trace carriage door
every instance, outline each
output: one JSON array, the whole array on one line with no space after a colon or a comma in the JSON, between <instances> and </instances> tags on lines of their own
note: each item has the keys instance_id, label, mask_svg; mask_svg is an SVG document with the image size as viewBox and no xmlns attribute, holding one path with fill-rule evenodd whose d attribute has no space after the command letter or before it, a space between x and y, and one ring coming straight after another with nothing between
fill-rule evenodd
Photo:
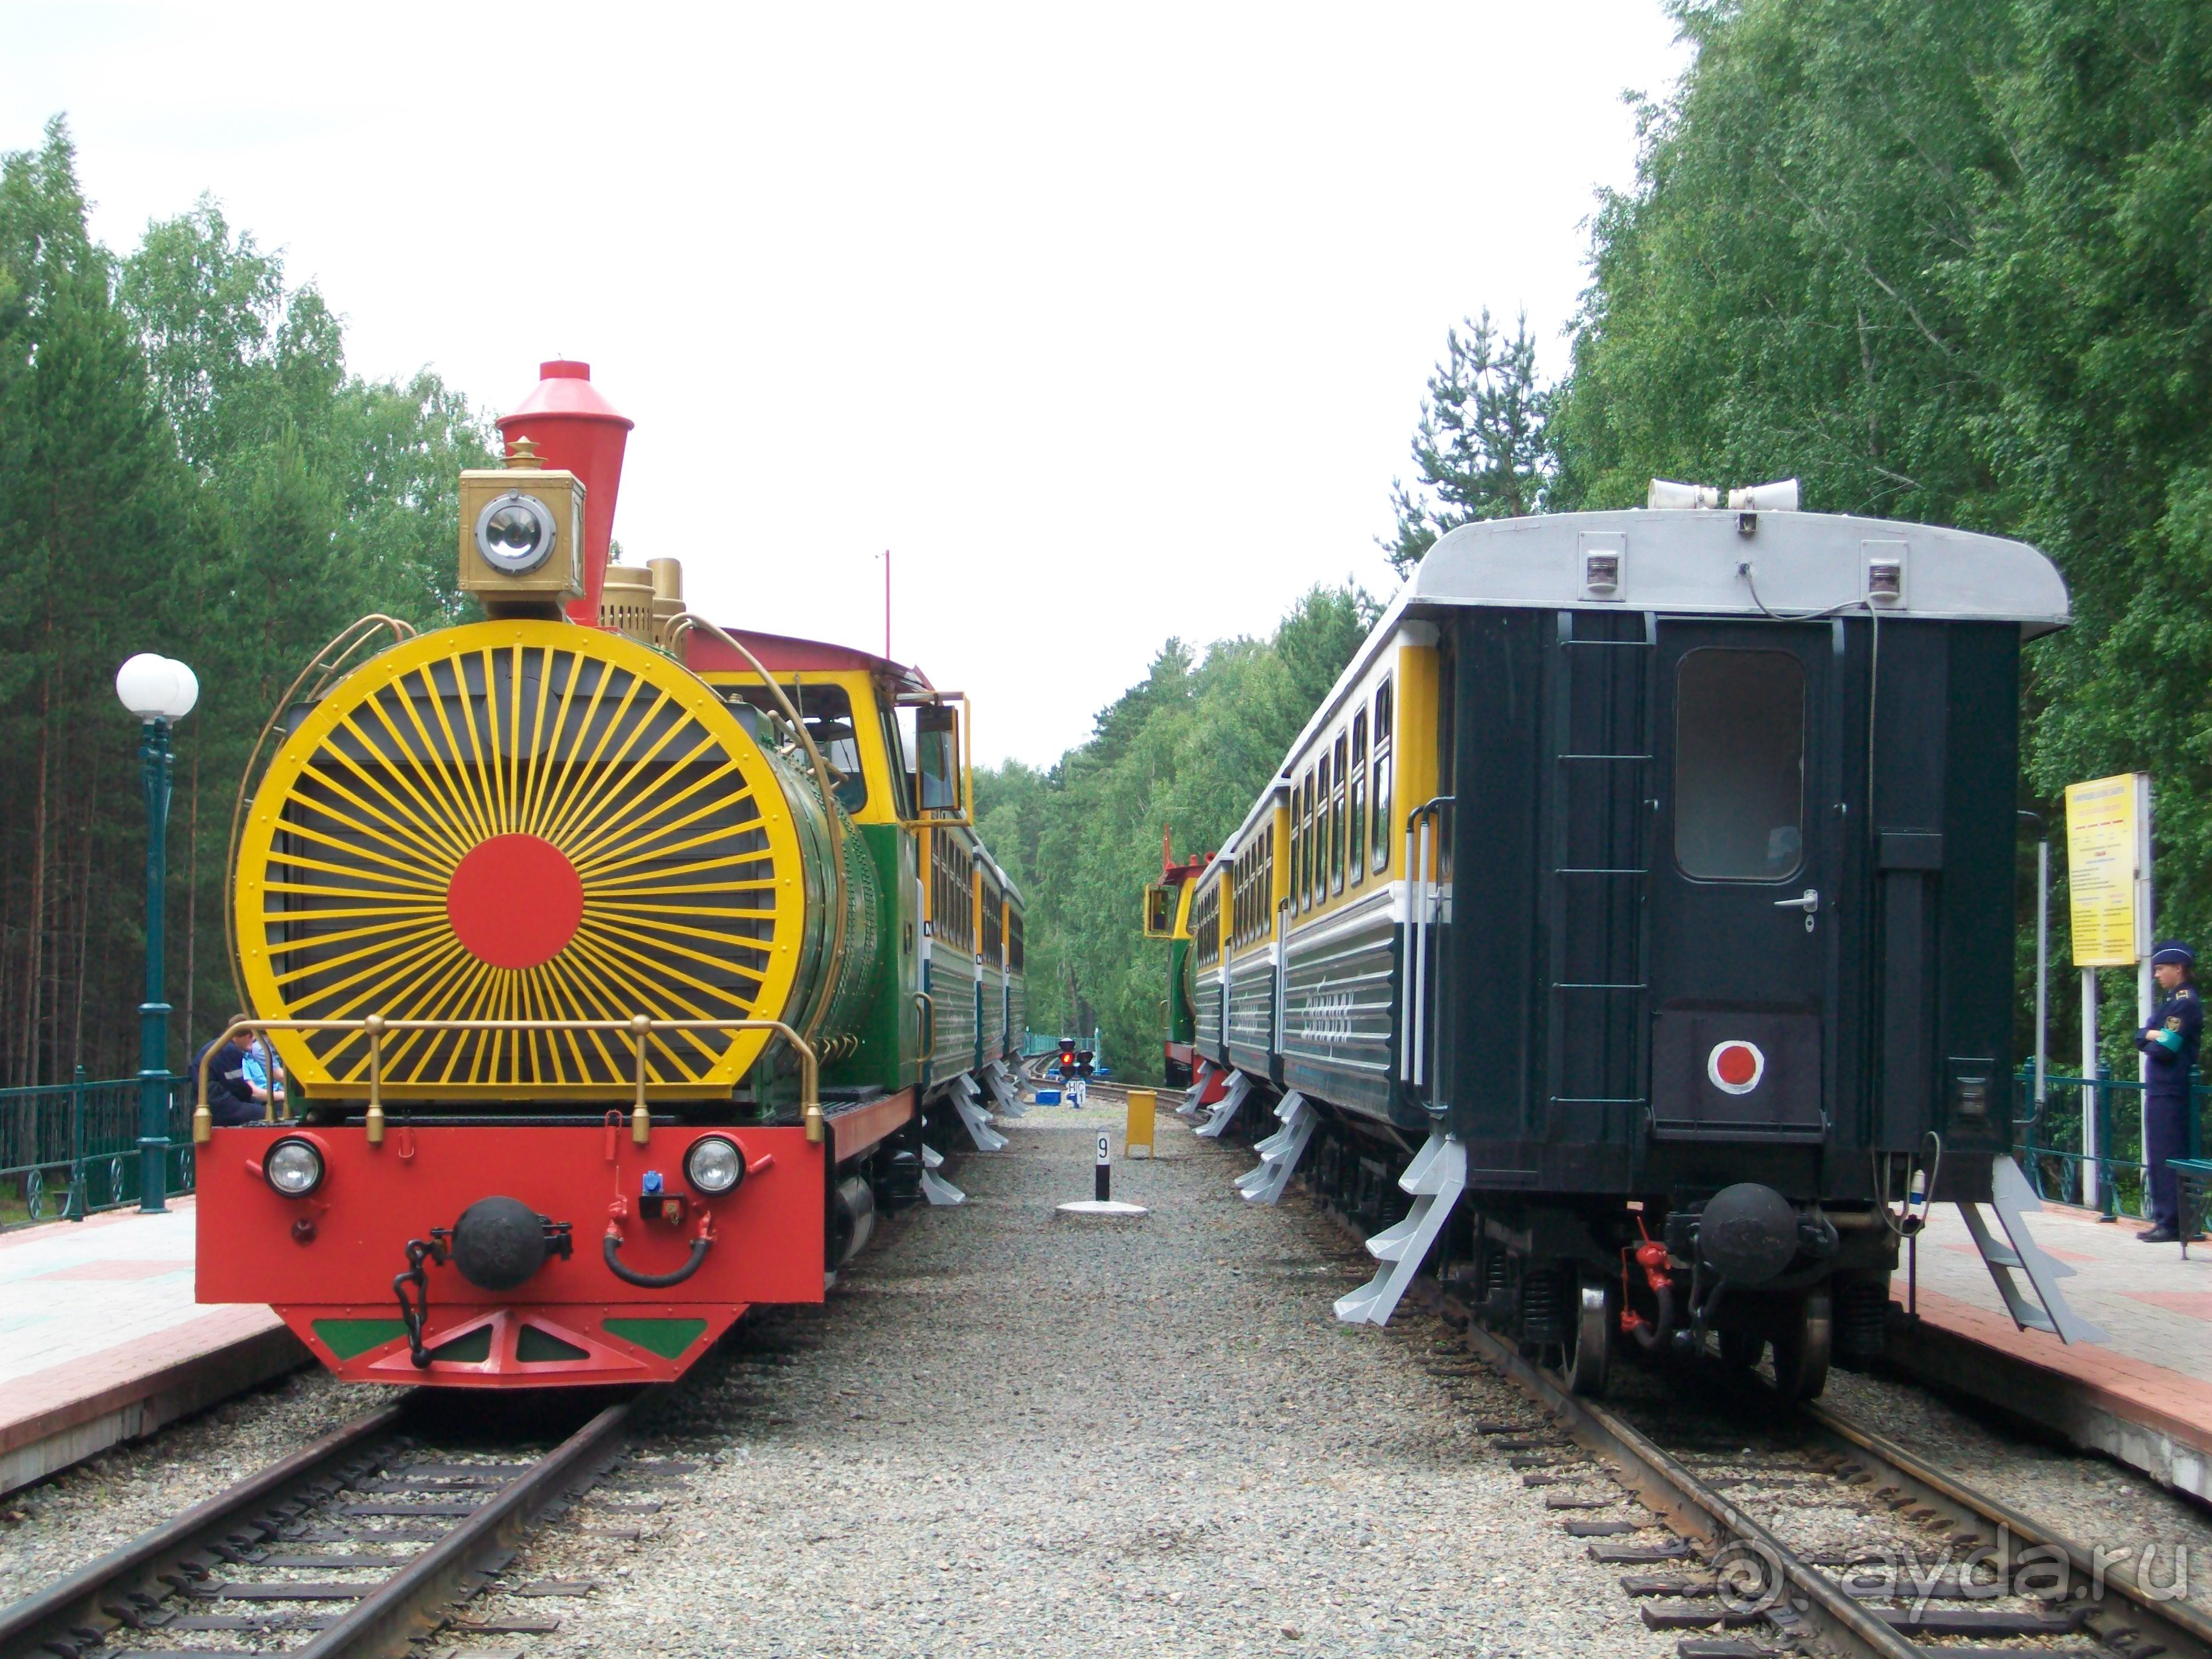
<instances>
[{"instance_id":1,"label":"carriage door","mask_svg":"<svg viewBox=\"0 0 2212 1659\"><path fill-rule=\"evenodd\" d=\"M1656 672L1656 830L1650 866L1650 1005L1653 1011L1650 1097L1655 1133L1662 1138L1816 1140L1825 1133L1825 1062L1836 925L1837 838L1827 759L1832 749L1828 627L1768 623L1661 623Z\"/></svg>"}]
</instances>

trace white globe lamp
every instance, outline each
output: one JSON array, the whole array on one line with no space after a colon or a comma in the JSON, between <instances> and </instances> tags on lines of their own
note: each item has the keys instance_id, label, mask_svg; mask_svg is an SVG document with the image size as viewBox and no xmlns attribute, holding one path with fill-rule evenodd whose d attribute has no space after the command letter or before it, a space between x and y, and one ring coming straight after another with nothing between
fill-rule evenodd
<instances>
[{"instance_id":1,"label":"white globe lamp","mask_svg":"<svg viewBox=\"0 0 2212 1659\"><path fill-rule=\"evenodd\" d=\"M116 677L116 691L125 709L143 722L180 720L195 708L199 690L197 678L186 665L155 653L141 653L125 661Z\"/></svg>"}]
</instances>

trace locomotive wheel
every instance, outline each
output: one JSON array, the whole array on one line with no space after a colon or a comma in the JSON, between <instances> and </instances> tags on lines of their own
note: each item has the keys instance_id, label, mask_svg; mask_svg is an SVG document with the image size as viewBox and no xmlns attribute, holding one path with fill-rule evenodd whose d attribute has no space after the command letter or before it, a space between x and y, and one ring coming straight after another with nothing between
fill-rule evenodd
<instances>
[{"instance_id":1,"label":"locomotive wheel","mask_svg":"<svg viewBox=\"0 0 2212 1659\"><path fill-rule=\"evenodd\" d=\"M1825 1289L1807 1294L1771 1342L1777 1389L1787 1401L1814 1400L1824 1391L1831 1357L1832 1326L1830 1296Z\"/></svg>"},{"instance_id":2,"label":"locomotive wheel","mask_svg":"<svg viewBox=\"0 0 2212 1659\"><path fill-rule=\"evenodd\" d=\"M1602 1395L1607 1383L1616 1315L1606 1286L1595 1279L1582 1281L1563 1353L1562 1370L1569 1393L1587 1398Z\"/></svg>"},{"instance_id":3,"label":"locomotive wheel","mask_svg":"<svg viewBox=\"0 0 2212 1659\"><path fill-rule=\"evenodd\" d=\"M1730 1370L1746 1371L1755 1370L1766 1347L1765 1337L1757 1330L1746 1328L1723 1328L1718 1334L1718 1346L1721 1360Z\"/></svg>"}]
</instances>

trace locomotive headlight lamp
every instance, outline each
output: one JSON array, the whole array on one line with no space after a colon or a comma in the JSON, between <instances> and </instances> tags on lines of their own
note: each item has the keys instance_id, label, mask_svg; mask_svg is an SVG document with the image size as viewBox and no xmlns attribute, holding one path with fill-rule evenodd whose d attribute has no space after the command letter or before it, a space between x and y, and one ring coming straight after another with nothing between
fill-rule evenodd
<instances>
[{"instance_id":1,"label":"locomotive headlight lamp","mask_svg":"<svg viewBox=\"0 0 2212 1659\"><path fill-rule=\"evenodd\" d=\"M477 516L475 538L478 552L492 567L511 574L525 574L545 562L553 551L557 534L556 517L546 503L530 495L510 491L489 501Z\"/></svg>"},{"instance_id":2,"label":"locomotive headlight lamp","mask_svg":"<svg viewBox=\"0 0 2212 1659\"><path fill-rule=\"evenodd\" d=\"M289 1198L302 1198L314 1192L325 1177L325 1164L321 1154L313 1143L301 1137L288 1136L275 1141L263 1158L263 1174L274 1192Z\"/></svg>"},{"instance_id":3,"label":"locomotive headlight lamp","mask_svg":"<svg viewBox=\"0 0 2212 1659\"><path fill-rule=\"evenodd\" d=\"M722 1136L707 1136L694 1143L685 1156L684 1167L686 1176L696 1190L707 1196L719 1195L735 1190L744 1179L746 1166L742 1153L732 1141Z\"/></svg>"}]
</instances>

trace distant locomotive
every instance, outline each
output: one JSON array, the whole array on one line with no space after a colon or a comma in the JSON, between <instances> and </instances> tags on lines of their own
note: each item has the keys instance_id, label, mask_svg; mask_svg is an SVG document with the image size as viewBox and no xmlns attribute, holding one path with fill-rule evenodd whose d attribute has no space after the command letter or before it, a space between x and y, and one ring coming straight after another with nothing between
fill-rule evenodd
<instances>
[{"instance_id":1,"label":"distant locomotive","mask_svg":"<svg viewBox=\"0 0 2212 1659\"><path fill-rule=\"evenodd\" d=\"M1204 874L1213 855L1203 853L1179 863L1173 855L1170 835L1164 836L1162 880L1147 889L1144 936L1170 941L1168 995L1161 1002L1164 1079L1170 1088L1186 1088L1193 1080L1195 1060L1194 1044L1198 1020L1191 958L1191 902L1198 878Z\"/></svg>"},{"instance_id":2,"label":"distant locomotive","mask_svg":"<svg viewBox=\"0 0 2212 1659\"><path fill-rule=\"evenodd\" d=\"M487 620L423 633L368 618L319 657L264 738L274 748L234 832L231 910L240 994L289 1074L291 1121L219 1129L198 1111L198 1299L270 1304L324 1363L347 1379L503 1388L672 1378L752 1304L821 1301L838 1267L867 1241L878 1204L955 1194L929 1173L926 1126L966 1117L979 1141L1024 1023L1022 898L972 832L959 704L914 669L843 647L722 629L685 610L676 562L610 565L611 522L628 428L576 363L556 362L503 429L508 467L461 478L460 579Z\"/></svg>"},{"instance_id":3,"label":"distant locomotive","mask_svg":"<svg viewBox=\"0 0 2212 1659\"><path fill-rule=\"evenodd\" d=\"M1382 1271L1337 1313L1380 1323L1433 1250L1490 1319L1551 1356L1578 1390L1599 1390L1615 1349L1717 1347L1745 1367L1771 1351L1785 1393L1820 1393L1831 1358L1879 1352L1904 1194L1984 1200L2009 1139L2017 714L2022 642L2069 621L2066 588L2045 557L2024 544L1934 526L1800 513L1793 484L1747 492L1741 506L1651 508L1472 524L1441 538L1295 743L1273 783L1174 907L1189 917L1200 1085L1282 1102L1247 1196L1276 1194L1293 1169L1373 1227ZM1166 883L1147 896L1148 923L1169 904Z\"/></svg>"}]
</instances>

